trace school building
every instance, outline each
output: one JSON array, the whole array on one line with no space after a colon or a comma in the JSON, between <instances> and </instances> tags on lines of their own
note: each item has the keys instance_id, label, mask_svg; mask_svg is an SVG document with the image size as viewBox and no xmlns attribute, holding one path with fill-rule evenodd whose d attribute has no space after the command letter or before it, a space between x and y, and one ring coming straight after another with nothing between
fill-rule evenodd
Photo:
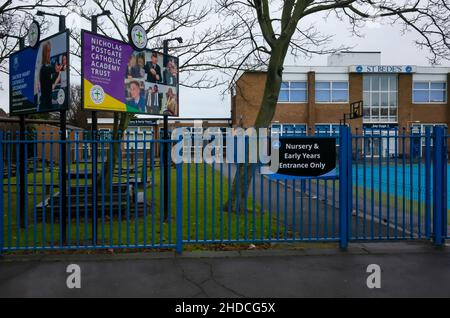
<instances>
[{"instance_id":1,"label":"school building","mask_svg":"<svg viewBox=\"0 0 450 318\"><path fill-rule=\"evenodd\" d=\"M353 132L386 136L394 135L405 128L408 133L423 133L427 126L443 125L448 126L450 122L450 110L448 84L450 77L450 67L438 67L406 65L381 65L381 52L342 52L329 56L327 66L284 66L283 80L276 112L272 124L272 132L277 131L282 135L303 135L307 133L326 135L337 135L339 125L345 114L350 112L350 103L363 101L363 118L346 122L351 125ZM237 81L233 93L231 105L232 126L248 128L253 126L262 100L266 78L265 71L243 72ZM380 139L368 139L368 142L379 142L383 145L367 145L377 153L381 147L383 157L395 151L395 146L387 144L388 138Z\"/></svg>"},{"instance_id":2,"label":"school building","mask_svg":"<svg viewBox=\"0 0 450 318\"><path fill-rule=\"evenodd\" d=\"M142 158L144 149L147 151L147 158L150 158L150 152L152 148L156 161L159 161L161 144L157 143L152 144L142 142L145 140L161 140L164 133L164 128L163 119L159 118L136 118L131 121L124 135L125 143L122 144L123 153L130 152L130 156L134 158L135 149L139 158ZM207 128L215 128L220 129L226 135L226 129L232 127L232 123L230 118L170 118L168 122L169 134L176 128L184 128L194 135L203 133ZM110 115L102 113L102 115L98 120L98 131L100 140L111 140L111 136L114 124L114 119ZM104 143L104 150L106 154L109 148L108 143ZM191 152L195 151L194 141L191 147ZM88 156L90 156L90 145L86 145L89 151ZM88 118L88 124L91 125L92 119ZM224 149L226 149L226 145L224 140Z\"/></svg>"}]
</instances>

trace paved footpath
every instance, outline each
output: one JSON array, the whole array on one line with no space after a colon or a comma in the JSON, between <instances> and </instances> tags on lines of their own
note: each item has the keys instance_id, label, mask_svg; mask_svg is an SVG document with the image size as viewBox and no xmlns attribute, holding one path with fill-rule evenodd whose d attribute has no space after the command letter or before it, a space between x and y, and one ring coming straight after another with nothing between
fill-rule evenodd
<instances>
[{"instance_id":1,"label":"paved footpath","mask_svg":"<svg viewBox=\"0 0 450 318\"><path fill-rule=\"evenodd\" d=\"M229 252L186 252L180 257L171 252L165 253L126 254L114 255L8 256L0 258L0 297L204 297L450 297L450 246L443 250L437 250L428 244L396 243L372 243L368 244L352 244L348 251L342 252L337 249L278 250ZM81 290L71 290L66 287L66 269L71 263L81 266ZM381 265L381 289L371 290L367 288L367 267L371 264Z\"/></svg>"}]
</instances>

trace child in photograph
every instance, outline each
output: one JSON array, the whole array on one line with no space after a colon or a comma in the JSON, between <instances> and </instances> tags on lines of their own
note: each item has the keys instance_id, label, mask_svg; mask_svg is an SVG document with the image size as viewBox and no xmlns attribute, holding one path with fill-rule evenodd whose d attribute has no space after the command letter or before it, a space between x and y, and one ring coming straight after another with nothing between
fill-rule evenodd
<instances>
[{"instance_id":1,"label":"child in photograph","mask_svg":"<svg viewBox=\"0 0 450 318\"><path fill-rule=\"evenodd\" d=\"M172 86L176 86L178 83L177 74L177 70L176 65L173 59L169 59L167 63L166 68L164 71L164 81L165 85Z\"/></svg>"},{"instance_id":2,"label":"child in photograph","mask_svg":"<svg viewBox=\"0 0 450 318\"><path fill-rule=\"evenodd\" d=\"M130 83L129 90L130 98L127 103L127 107L129 111L140 112L145 113L145 109L146 107L144 98L141 95L141 86L139 82L137 81L133 81Z\"/></svg>"},{"instance_id":3,"label":"child in photograph","mask_svg":"<svg viewBox=\"0 0 450 318\"><path fill-rule=\"evenodd\" d=\"M39 77L41 93L40 102L40 110L52 109L52 99L53 91L56 87L60 72L63 67L59 64L55 65L51 63L51 42L47 42L43 44L42 57L42 64Z\"/></svg>"},{"instance_id":4,"label":"child in photograph","mask_svg":"<svg viewBox=\"0 0 450 318\"><path fill-rule=\"evenodd\" d=\"M161 67L158 64L158 57L157 53L152 53L151 60L151 62L146 63L145 67L145 71L147 74L147 82L156 83L162 83Z\"/></svg>"},{"instance_id":5,"label":"child in photograph","mask_svg":"<svg viewBox=\"0 0 450 318\"><path fill-rule=\"evenodd\" d=\"M130 79L139 78L141 77L141 73L140 70L136 56L135 57L134 55L130 57L127 68L126 73L126 78Z\"/></svg>"},{"instance_id":6,"label":"child in photograph","mask_svg":"<svg viewBox=\"0 0 450 318\"><path fill-rule=\"evenodd\" d=\"M137 66L139 74L139 78L145 78L145 59L143 55L139 55L137 59Z\"/></svg>"},{"instance_id":7,"label":"child in photograph","mask_svg":"<svg viewBox=\"0 0 450 318\"><path fill-rule=\"evenodd\" d=\"M161 113L161 109L163 102L163 94L159 93L159 89L157 85L153 85L155 86L149 88L147 92L147 98L146 96L147 104L147 113L152 114L159 114Z\"/></svg>"},{"instance_id":8,"label":"child in photograph","mask_svg":"<svg viewBox=\"0 0 450 318\"><path fill-rule=\"evenodd\" d=\"M164 115L175 116L177 113L177 102L175 94L173 92L172 88L169 88L166 95L167 97L166 105L164 113Z\"/></svg>"},{"instance_id":9,"label":"child in photograph","mask_svg":"<svg viewBox=\"0 0 450 318\"><path fill-rule=\"evenodd\" d=\"M53 89L55 89L57 85L60 85L61 88L66 88L67 86L67 67L68 69L67 61L67 57L64 53L61 58L61 63L56 63L59 68L60 66L60 71L54 85L53 84Z\"/></svg>"}]
</instances>

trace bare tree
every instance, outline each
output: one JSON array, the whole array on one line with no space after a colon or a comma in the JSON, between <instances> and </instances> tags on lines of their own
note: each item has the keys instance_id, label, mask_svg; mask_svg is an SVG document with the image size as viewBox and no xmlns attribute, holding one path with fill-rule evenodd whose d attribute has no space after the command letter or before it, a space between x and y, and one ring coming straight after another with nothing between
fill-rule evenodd
<instances>
[{"instance_id":1,"label":"bare tree","mask_svg":"<svg viewBox=\"0 0 450 318\"><path fill-rule=\"evenodd\" d=\"M171 49L171 54L178 56L180 60L179 68L181 76L180 86L199 88L212 88L226 83L209 72L218 66L231 67L224 62L228 52L234 50L234 43L229 44L231 40L238 41L239 34L233 29L208 21L209 17L215 13L213 0L201 2L193 0L131 0L127 1L111 0L73 0L78 8L77 12L82 19L89 20L92 15L109 9L112 14L108 17L101 20L98 26L98 32L102 34L129 42L128 35L133 24L138 23L145 28L149 38L149 46L156 50L161 50L165 39L182 36L183 44ZM122 113L114 113L113 140L121 140L130 120L130 114ZM112 166L115 167L120 150L119 144L114 142L109 159L113 160ZM76 46L72 51L80 57L80 34L72 33Z\"/></svg>"},{"instance_id":2,"label":"bare tree","mask_svg":"<svg viewBox=\"0 0 450 318\"><path fill-rule=\"evenodd\" d=\"M224 21L228 19L235 30L239 29L244 41L239 41L240 68L233 70L233 83L240 71L254 67L263 68L267 73L267 79L259 112L254 125L256 129L269 127L275 113L282 81L284 63L288 52L297 57L333 52L336 48L329 48L330 36L322 34L317 28L307 24L302 24L308 17L334 14L343 21L347 21L353 33L359 35L367 21L379 20L389 23L402 25L405 30L415 30L418 34L417 46L428 48L431 55L430 62L435 63L442 59L449 59L450 21L450 8L448 0L286 0L249 0L245 1L235 0L217 0ZM239 181L239 189L247 188L252 179L252 166L248 165L248 177L245 185L242 177ZM237 193L228 203L236 211ZM234 179L232 193L236 193L238 179ZM240 191L240 202L245 202L244 191ZM240 175L244 175L244 165L239 165ZM244 209L243 203L239 211Z\"/></svg>"},{"instance_id":3,"label":"bare tree","mask_svg":"<svg viewBox=\"0 0 450 318\"><path fill-rule=\"evenodd\" d=\"M227 79L220 79L209 71L219 68L232 68L235 61L227 61L226 56L235 49L235 44L241 35L234 29L211 20L212 16L217 15L215 11L214 0L199 1L191 0L132 0L128 1L110 0L74 0L79 16L88 21L92 15L105 10L110 10L112 14L99 23L99 33L120 39L125 42L129 41L128 36L129 30L133 24L138 23L144 26L147 32L149 40L149 47L156 50L162 50L163 40L175 37L182 36L184 41L182 45L171 48L171 53L179 57L180 61L179 69L182 76L181 86L196 88L212 88L226 83ZM80 34L73 31L73 37L75 41L74 54L80 56Z\"/></svg>"},{"instance_id":4,"label":"bare tree","mask_svg":"<svg viewBox=\"0 0 450 318\"><path fill-rule=\"evenodd\" d=\"M0 72L8 74L7 60L11 53L15 51L19 48L19 41L14 37L26 37L29 25L35 18L35 10L39 10L43 9L51 12L55 12L59 10L67 12L67 8L70 2L69 0L45 1L47 0L13 1L8 0L1 4L0 5L0 33L2 37L0 41ZM48 29L49 24L43 17L38 20L41 24L42 32Z\"/></svg>"}]
</instances>

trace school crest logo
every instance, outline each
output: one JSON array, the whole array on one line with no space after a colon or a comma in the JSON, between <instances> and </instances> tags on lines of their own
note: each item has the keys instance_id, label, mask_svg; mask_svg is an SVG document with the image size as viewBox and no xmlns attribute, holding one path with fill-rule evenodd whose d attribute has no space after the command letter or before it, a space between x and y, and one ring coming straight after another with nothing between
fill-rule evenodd
<instances>
[{"instance_id":1,"label":"school crest logo","mask_svg":"<svg viewBox=\"0 0 450 318\"><path fill-rule=\"evenodd\" d=\"M146 48L148 40L147 35L145 30L141 25L137 24L132 27L131 32L131 40L134 47L139 50Z\"/></svg>"},{"instance_id":2,"label":"school crest logo","mask_svg":"<svg viewBox=\"0 0 450 318\"><path fill-rule=\"evenodd\" d=\"M92 87L92 88L90 91L90 96L92 101L97 105L104 103L105 95L103 88L100 86L96 85Z\"/></svg>"},{"instance_id":3,"label":"school crest logo","mask_svg":"<svg viewBox=\"0 0 450 318\"><path fill-rule=\"evenodd\" d=\"M63 105L65 101L65 93L63 89L59 89L57 96L57 102L59 105Z\"/></svg>"},{"instance_id":4,"label":"school crest logo","mask_svg":"<svg viewBox=\"0 0 450 318\"><path fill-rule=\"evenodd\" d=\"M35 48L39 42L40 38L40 27L38 23L39 22L34 21L30 24L29 29L28 36L28 42L30 46L31 47Z\"/></svg>"}]
</instances>

